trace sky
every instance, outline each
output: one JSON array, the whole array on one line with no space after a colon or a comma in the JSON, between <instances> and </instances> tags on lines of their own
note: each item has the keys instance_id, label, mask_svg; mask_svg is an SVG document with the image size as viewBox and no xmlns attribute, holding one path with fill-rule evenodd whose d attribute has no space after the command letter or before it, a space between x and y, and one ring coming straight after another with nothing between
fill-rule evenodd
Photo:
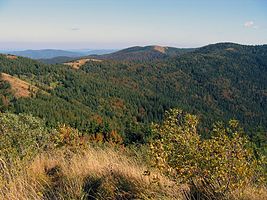
<instances>
[{"instance_id":1,"label":"sky","mask_svg":"<svg viewBox=\"0 0 267 200\"><path fill-rule=\"evenodd\" d=\"M233 42L243 44L267 44L267 0L0 0L0 49L42 49L46 48L67 49L115 49L133 46L158 45L180 47L197 47L213 43L222 42Z\"/></svg>"}]
</instances>

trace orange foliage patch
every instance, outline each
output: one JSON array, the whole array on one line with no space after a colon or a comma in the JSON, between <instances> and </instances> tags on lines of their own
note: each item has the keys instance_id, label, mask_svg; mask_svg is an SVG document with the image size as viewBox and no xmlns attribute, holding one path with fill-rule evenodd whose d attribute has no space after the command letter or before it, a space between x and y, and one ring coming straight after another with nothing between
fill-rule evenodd
<instances>
[{"instance_id":1,"label":"orange foliage patch","mask_svg":"<svg viewBox=\"0 0 267 200\"><path fill-rule=\"evenodd\" d=\"M103 134L105 133L99 133L91 134L88 138L88 140L91 142L100 143L104 144L102 143L107 143L113 146L122 145L123 145L123 139L119 133L115 130L110 131L112 132L107 133Z\"/></svg>"},{"instance_id":2,"label":"orange foliage patch","mask_svg":"<svg viewBox=\"0 0 267 200\"><path fill-rule=\"evenodd\" d=\"M124 101L123 100L119 98L116 98L112 100L112 106L115 108L124 109L125 108Z\"/></svg>"},{"instance_id":3,"label":"orange foliage patch","mask_svg":"<svg viewBox=\"0 0 267 200\"><path fill-rule=\"evenodd\" d=\"M92 118L91 120L96 122L98 124L102 124L103 122L103 120L101 116L97 114L95 114Z\"/></svg>"},{"instance_id":4,"label":"orange foliage patch","mask_svg":"<svg viewBox=\"0 0 267 200\"><path fill-rule=\"evenodd\" d=\"M106 133L100 133L102 132L96 133L90 133L87 135L83 135L79 134L78 130L71 127L67 125L63 125L59 127L58 132L55 136L52 137L53 141L58 147L63 146L74 147L74 148L88 145L90 143L97 143L104 144L104 143L112 145L112 146L123 145L123 139L119 133L115 130L111 130L110 132Z\"/></svg>"}]
</instances>

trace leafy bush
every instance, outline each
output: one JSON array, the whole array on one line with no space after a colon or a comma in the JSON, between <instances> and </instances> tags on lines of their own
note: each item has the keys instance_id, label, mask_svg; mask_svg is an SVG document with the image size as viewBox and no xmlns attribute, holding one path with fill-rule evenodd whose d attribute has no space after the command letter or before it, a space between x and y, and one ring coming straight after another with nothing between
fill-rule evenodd
<instances>
[{"instance_id":1,"label":"leafy bush","mask_svg":"<svg viewBox=\"0 0 267 200\"><path fill-rule=\"evenodd\" d=\"M171 109L166 115L163 124L159 125L157 124L153 126L153 131L155 135L155 139L151 144L151 154L153 158L153 164L157 167L164 173L168 175L178 183L183 182L191 184L196 191L207 194L209 197L219 198L225 194L236 189L241 188L256 179L257 174L261 168L260 163L255 157L247 139L241 135L244 135L236 120L231 120L226 128L222 123L215 124L210 139L202 140L197 131L198 120L196 116L189 114L177 109Z\"/></svg>"},{"instance_id":2,"label":"leafy bush","mask_svg":"<svg viewBox=\"0 0 267 200\"><path fill-rule=\"evenodd\" d=\"M4 157L10 160L19 158L22 159L30 159L44 147L48 140L49 135L44 123L42 120L35 118L29 115L21 114L17 115L9 113L0 113L0 157Z\"/></svg>"}]
</instances>

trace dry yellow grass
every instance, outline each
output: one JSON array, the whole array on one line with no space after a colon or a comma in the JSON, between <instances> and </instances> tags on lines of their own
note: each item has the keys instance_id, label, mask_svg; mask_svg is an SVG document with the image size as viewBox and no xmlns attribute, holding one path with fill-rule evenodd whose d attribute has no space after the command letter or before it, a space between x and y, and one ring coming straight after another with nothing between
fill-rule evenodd
<instances>
[{"instance_id":1,"label":"dry yellow grass","mask_svg":"<svg viewBox=\"0 0 267 200\"><path fill-rule=\"evenodd\" d=\"M70 66L75 69L78 69L82 66L87 62L89 61L98 62L102 62L102 60L96 59L78 59L80 60L76 60L71 62L63 63L66 65Z\"/></svg>"},{"instance_id":2,"label":"dry yellow grass","mask_svg":"<svg viewBox=\"0 0 267 200\"><path fill-rule=\"evenodd\" d=\"M109 148L89 148L85 150L79 150L79 153L74 153L68 150L56 150L38 155L31 163L24 163L18 160L18 163L8 164L0 158L0 200L26 200L31 199L33 200L50 199L111 199L185 199L184 192L188 191L188 187L184 185L178 186L167 178L153 171L149 176L143 173L148 169L135 158L131 158L122 152ZM234 191L229 199L238 200L258 200L267 199L267 192L266 188L247 187L244 191Z\"/></svg>"},{"instance_id":3,"label":"dry yellow grass","mask_svg":"<svg viewBox=\"0 0 267 200\"><path fill-rule=\"evenodd\" d=\"M31 164L24 168L19 172L9 171L17 168L2 167L6 164L0 162L0 169L2 177L9 177L0 180L0 199L18 200L36 199L182 199L182 191L172 182L166 178L156 173L152 173L149 175L144 175L146 168L134 159L128 157L119 152L109 149L90 148L75 154L65 150L56 151L42 154L35 158ZM157 176L157 182L154 181Z\"/></svg>"},{"instance_id":4,"label":"dry yellow grass","mask_svg":"<svg viewBox=\"0 0 267 200\"><path fill-rule=\"evenodd\" d=\"M38 89L38 88L20 79L5 73L1 73L0 76L1 79L8 82L11 86L11 89L14 94L14 96L18 98L21 97L29 97L32 92L36 92Z\"/></svg>"},{"instance_id":5,"label":"dry yellow grass","mask_svg":"<svg viewBox=\"0 0 267 200\"><path fill-rule=\"evenodd\" d=\"M267 188L263 187L256 188L254 187L249 187L249 186L245 188L244 191L235 191L233 194L236 200L263 200L267 199Z\"/></svg>"}]
</instances>

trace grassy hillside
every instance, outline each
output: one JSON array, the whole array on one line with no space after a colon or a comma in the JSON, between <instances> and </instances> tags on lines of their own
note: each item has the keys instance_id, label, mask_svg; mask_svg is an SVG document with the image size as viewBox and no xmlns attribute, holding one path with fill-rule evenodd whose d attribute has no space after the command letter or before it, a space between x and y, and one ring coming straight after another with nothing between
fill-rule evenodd
<instances>
[{"instance_id":1,"label":"grassy hillside","mask_svg":"<svg viewBox=\"0 0 267 200\"><path fill-rule=\"evenodd\" d=\"M1 73L0 76L2 81L3 81L7 82L10 86L10 88L15 97L19 98L22 97L30 97L30 95L36 93L38 90L38 88L20 79L5 73Z\"/></svg>"}]
</instances>

